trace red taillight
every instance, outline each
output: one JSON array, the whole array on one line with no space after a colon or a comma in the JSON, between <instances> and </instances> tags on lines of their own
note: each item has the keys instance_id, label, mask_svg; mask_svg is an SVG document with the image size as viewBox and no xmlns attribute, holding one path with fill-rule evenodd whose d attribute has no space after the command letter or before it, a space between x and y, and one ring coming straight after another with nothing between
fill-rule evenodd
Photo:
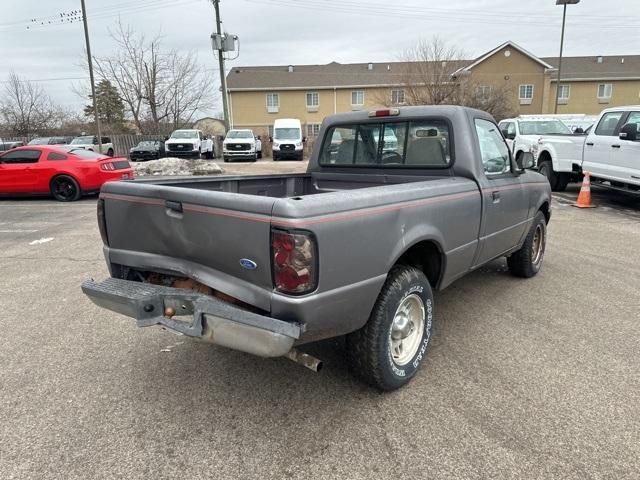
<instances>
[{"instance_id":1,"label":"red taillight","mask_svg":"<svg viewBox=\"0 0 640 480\"><path fill-rule=\"evenodd\" d=\"M315 289L317 284L317 251L314 237L310 233L297 231L291 232L280 230L272 230L271 237L272 263L274 286L276 290L286 293L295 294L301 294L309 292Z\"/></svg>"},{"instance_id":2,"label":"red taillight","mask_svg":"<svg viewBox=\"0 0 640 480\"><path fill-rule=\"evenodd\" d=\"M369 112L369 117L378 117L395 116L399 115L400 111L398 108L392 108L388 109L384 109L372 111Z\"/></svg>"},{"instance_id":3,"label":"red taillight","mask_svg":"<svg viewBox=\"0 0 640 480\"><path fill-rule=\"evenodd\" d=\"M107 171L111 171L115 170L115 167L113 163L107 162L101 164L101 169Z\"/></svg>"},{"instance_id":4,"label":"red taillight","mask_svg":"<svg viewBox=\"0 0 640 480\"><path fill-rule=\"evenodd\" d=\"M99 230L102 240L105 245L108 245L108 238L106 226L105 209L105 204L104 199L98 199L97 206L97 218Z\"/></svg>"}]
</instances>

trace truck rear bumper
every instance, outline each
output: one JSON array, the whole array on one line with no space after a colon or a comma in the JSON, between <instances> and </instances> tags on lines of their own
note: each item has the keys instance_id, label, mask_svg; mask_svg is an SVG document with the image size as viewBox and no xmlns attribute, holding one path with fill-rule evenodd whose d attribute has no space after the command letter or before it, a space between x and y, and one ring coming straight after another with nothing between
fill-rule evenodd
<instances>
[{"instance_id":1,"label":"truck rear bumper","mask_svg":"<svg viewBox=\"0 0 640 480\"><path fill-rule=\"evenodd\" d=\"M96 305L136 319L139 327L159 325L179 334L200 339L207 342L264 357L276 357L286 355L300 336L301 330L299 325L250 312L210 296L188 290L111 278L98 283L92 280L83 281L82 290ZM165 316L166 309L176 311L175 316Z\"/></svg>"}]
</instances>

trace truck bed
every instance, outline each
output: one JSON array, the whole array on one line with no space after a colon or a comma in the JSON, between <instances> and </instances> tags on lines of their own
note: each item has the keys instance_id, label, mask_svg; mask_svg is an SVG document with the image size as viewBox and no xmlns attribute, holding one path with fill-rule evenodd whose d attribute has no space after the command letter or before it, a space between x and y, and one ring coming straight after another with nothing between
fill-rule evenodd
<instances>
[{"instance_id":1,"label":"truck bed","mask_svg":"<svg viewBox=\"0 0 640 480\"><path fill-rule=\"evenodd\" d=\"M263 196L277 198L298 197L345 190L350 190L392 184L416 182L432 179L443 178L434 176L417 176L346 174L339 174L304 173L300 174L275 175L207 177L184 178L167 180L147 179L137 180L135 184L158 185L207 191L211 191Z\"/></svg>"}]
</instances>

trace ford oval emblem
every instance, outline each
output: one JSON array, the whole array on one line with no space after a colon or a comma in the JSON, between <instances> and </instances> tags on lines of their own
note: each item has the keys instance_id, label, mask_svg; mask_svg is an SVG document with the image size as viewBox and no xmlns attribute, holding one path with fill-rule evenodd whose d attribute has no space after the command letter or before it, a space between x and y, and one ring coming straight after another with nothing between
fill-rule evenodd
<instances>
[{"instance_id":1,"label":"ford oval emblem","mask_svg":"<svg viewBox=\"0 0 640 480\"><path fill-rule=\"evenodd\" d=\"M246 269L253 270L257 268L257 263L247 258L243 258L239 260L240 265L244 268Z\"/></svg>"}]
</instances>

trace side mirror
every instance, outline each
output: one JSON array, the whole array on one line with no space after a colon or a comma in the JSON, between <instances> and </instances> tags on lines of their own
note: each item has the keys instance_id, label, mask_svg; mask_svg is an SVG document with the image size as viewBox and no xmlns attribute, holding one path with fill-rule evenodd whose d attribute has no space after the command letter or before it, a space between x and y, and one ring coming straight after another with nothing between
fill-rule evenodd
<instances>
[{"instance_id":1,"label":"side mirror","mask_svg":"<svg viewBox=\"0 0 640 480\"><path fill-rule=\"evenodd\" d=\"M272 144L273 140L273 137L270 136L269 138L269 142L271 142Z\"/></svg>"},{"instance_id":2,"label":"side mirror","mask_svg":"<svg viewBox=\"0 0 640 480\"><path fill-rule=\"evenodd\" d=\"M256 138L257 140L261 140L261 136L259 134Z\"/></svg>"},{"instance_id":3,"label":"side mirror","mask_svg":"<svg viewBox=\"0 0 640 480\"><path fill-rule=\"evenodd\" d=\"M574 134L578 134L580 135L584 134L584 129L582 127L578 127L574 130Z\"/></svg>"},{"instance_id":4,"label":"side mirror","mask_svg":"<svg viewBox=\"0 0 640 480\"><path fill-rule=\"evenodd\" d=\"M623 125L619 133L619 137L621 140L634 141L638 141L638 124L634 123L628 123Z\"/></svg>"},{"instance_id":5,"label":"side mirror","mask_svg":"<svg viewBox=\"0 0 640 480\"><path fill-rule=\"evenodd\" d=\"M307 141L307 137L303 137L302 140L303 143L306 143Z\"/></svg>"},{"instance_id":6,"label":"side mirror","mask_svg":"<svg viewBox=\"0 0 640 480\"><path fill-rule=\"evenodd\" d=\"M506 129L502 129L501 132L504 138L507 139L509 135L508 136L508 131Z\"/></svg>"},{"instance_id":7,"label":"side mirror","mask_svg":"<svg viewBox=\"0 0 640 480\"><path fill-rule=\"evenodd\" d=\"M526 169L530 169L534 167L534 155L530 152L523 152L516 161L518 167L522 172Z\"/></svg>"}]
</instances>

